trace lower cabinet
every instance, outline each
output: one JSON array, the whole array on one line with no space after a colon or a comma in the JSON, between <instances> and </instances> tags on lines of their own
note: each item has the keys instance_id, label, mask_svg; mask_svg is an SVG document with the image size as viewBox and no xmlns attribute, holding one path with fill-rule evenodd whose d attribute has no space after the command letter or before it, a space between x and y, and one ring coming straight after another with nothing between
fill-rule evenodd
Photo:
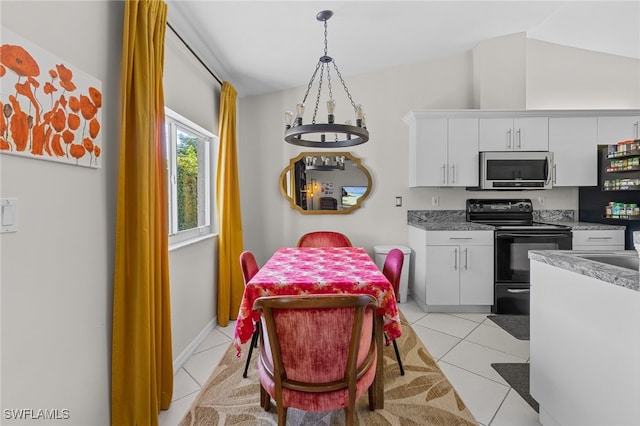
<instances>
[{"instance_id":1,"label":"lower cabinet","mask_svg":"<svg viewBox=\"0 0 640 426\"><path fill-rule=\"evenodd\" d=\"M426 231L410 226L409 237L410 244L415 254L413 274L413 284L412 295L425 311L445 311L450 310L473 311L488 311L493 302L494 281L493 276L493 260L494 252L492 231Z\"/></svg>"},{"instance_id":2,"label":"lower cabinet","mask_svg":"<svg viewBox=\"0 0 640 426\"><path fill-rule=\"evenodd\" d=\"M625 250L625 231L621 229L617 230L572 230L573 237L572 244L572 250Z\"/></svg>"}]
</instances>

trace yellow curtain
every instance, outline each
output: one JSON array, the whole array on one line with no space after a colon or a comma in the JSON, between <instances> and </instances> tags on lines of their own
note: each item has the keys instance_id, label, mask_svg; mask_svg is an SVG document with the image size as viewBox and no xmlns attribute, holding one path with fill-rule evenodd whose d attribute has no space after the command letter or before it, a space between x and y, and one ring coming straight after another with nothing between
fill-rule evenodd
<instances>
[{"instance_id":1,"label":"yellow curtain","mask_svg":"<svg viewBox=\"0 0 640 426\"><path fill-rule=\"evenodd\" d=\"M157 425L159 410L168 408L172 398L173 382L168 254L167 178L164 122L163 69L167 6L162 0L127 0L124 4L123 46L121 84L121 129L113 302L111 418L112 425Z\"/></svg>"},{"instance_id":2,"label":"yellow curtain","mask_svg":"<svg viewBox=\"0 0 640 426\"><path fill-rule=\"evenodd\" d=\"M236 102L237 94L235 88L229 83L225 81L222 88L219 119L219 142L218 163L216 185L216 196L219 225L218 286L217 321L220 325L226 326L229 320L237 317L244 289L244 284L239 261L239 257L243 250L243 240L237 163L236 130Z\"/></svg>"}]
</instances>

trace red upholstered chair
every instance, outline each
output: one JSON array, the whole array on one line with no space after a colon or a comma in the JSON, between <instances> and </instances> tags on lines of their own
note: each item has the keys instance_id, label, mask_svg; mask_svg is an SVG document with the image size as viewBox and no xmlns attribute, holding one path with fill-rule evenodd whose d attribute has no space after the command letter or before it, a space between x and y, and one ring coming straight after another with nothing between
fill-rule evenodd
<instances>
[{"instance_id":1,"label":"red upholstered chair","mask_svg":"<svg viewBox=\"0 0 640 426\"><path fill-rule=\"evenodd\" d=\"M308 411L321 412L345 408L346 426L355 423L355 401L368 390L369 410L375 410L374 388L377 354L374 333L374 318L377 305L376 299L369 295L333 295L279 296L257 298L254 304L254 309L260 310L262 328L259 363L261 405L267 412L271 405L271 398L275 400L278 416L278 425L285 426L288 407Z\"/></svg>"},{"instance_id":2,"label":"red upholstered chair","mask_svg":"<svg viewBox=\"0 0 640 426\"><path fill-rule=\"evenodd\" d=\"M382 272L392 285L396 299L396 301L400 300L399 290L401 273L404 259L404 253L398 249L391 249L386 256ZM393 339L393 344L401 375L404 375L404 370L396 341Z\"/></svg>"},{"instance_id":3,"label":"red upholstered chair","mask_svg":"<svg viewBox=\"0 0 640 426\"><path fill-rule=\"evenodd\" d=\"M330 231L317 231L308 233L302 236L297 243L297 247L351 247L352 245L348 237L341 233Z\"/></svg>"},{"instance_id":4,"label":"red upholstered chair","mask_svg":"<svg viewBox=\"0 0 640 426\"><path fill-rule=\"evenodd\" d=\"M259 270L259 268L252 252L248 251L243 251L239 257L245 286ZM246 379L252 354L253 348L257 347L258 339L260 332L260 325L256 323L256 329L252 336L251 344L247 358L245 368L242 376Z\"/></svg>"}]
</instances>

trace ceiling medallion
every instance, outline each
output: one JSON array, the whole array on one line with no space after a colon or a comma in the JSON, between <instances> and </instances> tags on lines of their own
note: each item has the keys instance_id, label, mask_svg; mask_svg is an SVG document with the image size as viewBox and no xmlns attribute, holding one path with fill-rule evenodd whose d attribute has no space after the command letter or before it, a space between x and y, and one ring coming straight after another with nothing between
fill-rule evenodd
<instances>
[{"instance_id":1,"label":"ceiling medallion","mask_svg":"<svg viewBox=\"0 0 640 426\"><path fill-rule=\"evenodd\" d=\"M319 148L330 148L354 146L367 142L370 134L366 128L366 118L361 105L354 102L351 95L333 58L327 55L327 21L334 13L329 10L318 12L316 19L324 23L324 55L320 57L307 88L303 100L296 105L296 113L289 111L285 112L285 129L284 138L286 142L299 146ZM340 81L353 108L355 116L355 125L350 119L343 124L336 123L334 113L336 105L333 95L331 82L330 65L332 63L336 74ZM317 95L311 124L303 124L303 115L306 101L315 78L319 74ZM321 96L323 80L325 71L329 98L326 103L327 107L327 123L317 123L316 118Z\"/></svg>"}]
</instances>

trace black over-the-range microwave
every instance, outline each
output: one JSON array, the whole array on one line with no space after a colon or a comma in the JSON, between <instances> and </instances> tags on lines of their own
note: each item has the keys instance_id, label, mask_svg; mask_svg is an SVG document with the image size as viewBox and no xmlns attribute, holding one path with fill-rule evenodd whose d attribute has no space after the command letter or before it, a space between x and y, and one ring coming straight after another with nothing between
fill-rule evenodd
<instances>
[{"instance_id":1,"label":"black over-the-range microwave","mask_svg":"<svg viewBox=\"0 0 640 426\"><path fill-rule=\"evenodd\" d=\"M488 152L480 152L480 176L479 183L480 189L489 190L511 190L534 189L552 189L553 153L546 151L524 151Z\"/></svg>"}]
</instances>

